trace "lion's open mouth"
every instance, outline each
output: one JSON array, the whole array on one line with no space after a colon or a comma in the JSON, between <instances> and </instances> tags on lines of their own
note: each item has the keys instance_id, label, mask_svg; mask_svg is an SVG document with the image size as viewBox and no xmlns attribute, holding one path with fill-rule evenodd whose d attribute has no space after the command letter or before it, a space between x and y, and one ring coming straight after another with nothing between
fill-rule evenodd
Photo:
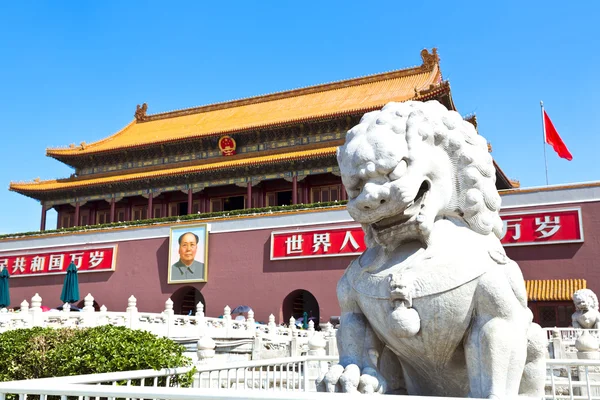
<instances>
[{"instance_id":1,"label":"lion's open mouth","mask_svg":"<svg viewBox=\"0 0 600 400\"><path fill-rule=\"evenodd\" d=\"M405 208L402 212L394 216L382 219L370 225L377 231L380 231L388 229L392 227L402 225L418 214L420 209L423 207L425 199L430 188L430 183L427 181L423 181L415 197Z\"/></svg>"}]
</instances>

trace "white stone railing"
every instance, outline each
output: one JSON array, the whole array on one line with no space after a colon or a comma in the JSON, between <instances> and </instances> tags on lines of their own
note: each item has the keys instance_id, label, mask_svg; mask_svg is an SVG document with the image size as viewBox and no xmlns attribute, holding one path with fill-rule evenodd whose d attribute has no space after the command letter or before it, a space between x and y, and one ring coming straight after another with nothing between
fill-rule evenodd
<instances>
[{"instance_id":1,"label":"white stone railing","mask_svg":"<svg viewBox=\"0 0 600 400\"><path fill-rule=\"evenodd\" d=\"M554 359L573 359L577 358L577 350L575 346L576 340L582 335L584 331L598 339L600 339L600 330L598 329L559 328L544 328L548 342L548 357Z\"/></svg>"},{"instance_id":2,"label":"white stone railing","mask_svg":"<svg viewBox=\"0 0 600 400\"><path fill-rule=\"evenodd\" d=\"M129 298L125 312L108 311L103 305L98 312L93 309L94 299L89 293L85 298L83 309L79 312L72 311L69 304L65 304L62 311L56 310L42 311L42 298L36 293L29 302L23 301L19 312L9 312L5 309L0 310L0 333L13 329L35 327L92 327L106 325L123 326L133 329L145 330L161 337L166 337L183 342L196 341L202 337L209 337L217 341L216 347L250 346L251 358L255 359L301 355L307 353L309 340L315 333L314 323L310 320L308 330L298 330L292 317L289 327L277 326L274 315L270 314L268 324L256 324L253 311L249 311L247 321L235 321L231 315L231 310L227 305L224 309L222 318L205 317L202 303L198 303L195 315L175 315L173 309L173 301L166 299L164 312L158 313L139 312L135 296ZM337 355L337 345L335 341L335 331L329 322L324 328L323 334L327 342L328 354Z\"/></svg>"},{"instance_id":3,"label":"white stone railing","mask_svg":"<svg viewBox=\"0 0 600 400\"><path fill-rule=\"evenodd\" d=\"M231 318L231 309L226 305L222 318L205 317L202 303L198 303L195 315L184 316L174 314L172 299L166 299L164 312L158 313L142 312L138 310L136 297L132 296L128 299L126 310L122 312L108 311L105 306L100 307L100 311L95 311L93 306L94 298L90 293L84 298L84 306L81 312L72 312L68 303L64 305L62 311L56 310L42 312L42 298L37 294L31 298L31 305L25 299L21 304L20 312L9 312L5 309L0 310L0 333L9 330L18 328L39 326L44 327L89 327L105 325L125 326L134 329L140 329L149 331L159 336L164 336L174 338L197 338L209 332L211 337L226 338L252 338L256 336L256 332L260 331L265 337L274 338L295 336L300 337L310 337L314 328L314 323L310 321L308 330L297 330L292 318L289 327L276 326L275 317L271 314L268 324L264 325L256 324L253 311L249 311L247 321L237 321Z\"/></svg>"},{"instance_id":4,"label":"white stone railing","mask_svg":"<svg viewBox=\"0 0 600 400\"><path fill-rule=\"evenodd\" d=\"M189 372L191 368L164 369L159 371L147 370L38 379L0 383L0 400L4 400L8 394L17 394L22 399L29 395L40 395L43 399L50 395L67 396L83 396L87 398L150 398L170 400L217 399L349 399L349 394L325 393L314 393L316 381L337 358L318 355L303 356L255 362L231 363L227 365L197 365L192 388L175 388L173 377ZM544 399L551 400L594 400L600 398L600 361L584 360L548 360Z\"/></svg>"}]
</instances>

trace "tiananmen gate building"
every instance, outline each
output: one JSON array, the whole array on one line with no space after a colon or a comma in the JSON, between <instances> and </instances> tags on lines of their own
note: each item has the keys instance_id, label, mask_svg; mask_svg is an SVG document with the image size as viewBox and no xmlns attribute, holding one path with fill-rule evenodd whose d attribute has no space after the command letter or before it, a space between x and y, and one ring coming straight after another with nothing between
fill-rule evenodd
<instances>
[{"instance_id":1,"label":"tiananmen gate building","mask_svg":"<svg viewBox=\"0 0 600 400\"><path fill-rule=\"evenodd\" d=\"M173 299L175 312L186 314L201 300L208 316L222 315L224 306L250 305L258 321L266 321L271 312L279 323L306 313L323 323L340 313L334 288L347 264L364 249L362 231L345 210L345 194L336 160L336 148L344 142L346 131L357 123L364 113L381 108L390 101L435 100L456 111L448 81L443 79L436 50L421 51L421 66L273 94L151 115L146 104L137 107L133 120L117 133L96 142L47 149L47 155L74 168L74 174L69 178L10 184L10 189L41 202L40 233L6 235L0 239L0 268L9 268L13 308L38 292L48 307L60 305L59 295L67 267L72 261L78 267L81 295L90 293L110 310L123 310L130 295L137 297L139 310L157 312L163 310L166 299ZM521 265L534 318L544 326L568 326L572 310L571 293L580 288L600 289L600 183L522 189L496 165L496 185L503 198L504 241L508 255ZM46 211L57 210L57 230L46 230ZM474 116L467 120L477 125Z\"/></svg>"}]
</instances>

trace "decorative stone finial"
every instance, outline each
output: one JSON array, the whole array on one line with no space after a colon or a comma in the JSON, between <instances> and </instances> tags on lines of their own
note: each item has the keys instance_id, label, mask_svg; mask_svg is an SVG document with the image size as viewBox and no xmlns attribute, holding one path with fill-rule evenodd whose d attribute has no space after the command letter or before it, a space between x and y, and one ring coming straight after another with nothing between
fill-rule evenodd
<instances>
[{"instance_id":1,"label":"decorative stone finial","mask_svg":"<svg viewBox=\"0 0 600 400\"><path fill-rule=\"evenodd\" d=\"M209 336L205 335L200 338L197 343L197 351L198 361L202 362L215 356L215 351L216 345L213 339Z\"/></svg>"},{"instance_id":2,"label":"decorative stone finial","mask_svg":"<svg viewBox=\"0 0 600 400\"><path fill-rule=\"evenodd\" d=\"M70 303L64 303L63 306L63 312L65 313L69 313L71 308L71 307Z\"/></svg>"},{"instance_id":3,"label":"decorative stone finial","mask_svg":"<svg viewBox=\"0 0 600 400\"><path fill-rule=\"evenodd\" d=\"M37 293L35 293L31 300L31 307L34 308L40 308L42 304L42 300L41 296Z\"/></svg>"},{"instance_id":4,"label":"decorative stone finial","mask_svg":"<svg viewBox=\"0 0 600 400\"><path fill-rule=\"evenodd\" d=\"M147 103L143 103L140 107L139 103L136 107L136 110L134 115L137 122L142 122L146 120L147 118L146 111L147 113L147 107L148 109Z\"/></svg>"},{"instance_id":5,"label":"decorative stone finial","mask_svg":"<svg viewBox=\"0 0 600 400\"><path fill-rule=\"evenodd\" d=\"M275 324L275 316L272 314L270 314L268 318L268 324Z\"/></svg>"},{"instance_id":6,"label":"decorative stone finial","mask_svg":"<svg viewBox=\"0 0 600 400\"><path fill-rule=\"evenodd\" d=\"M94 307L93 305L94 301L94 297L90 294L92 293L88 293L88 294L84 299L84 306L83 310L88 312L92 312L94 311Z\"/></svg>"},{"instance_id":7,"label":"decorative stone finial","mask_svg":"<svg viewBox=\"0 0 600 400\"><path fill-rule=\"evenodd\" d=\"M439 63L440 58L437 52L437 48L433 48L431 53L426 49L421 50L421 55L423 62L422 66L427 69L432 69L435 64Z\"/></svg>"},{"instance_id":8,"label":"decorative stone finial","mask_svg":"<svg viewBox=\"0 0 600 400\"><path fill-rule=\"evenodd\" d=\"M128 305L126 310L129 312L130 311L137 311L137 300L133 295L128 298Z\"/></svg>"},{"instance_id":9,"label":"decorative stone finial","mask_svg":"<svg viewBox=\"0 0 600 400\"><path fill-rule=\"evenodd\" d=\"M29 310L29 303L25 300L22 301L20 305L20 309L22 313L27 313Z\"/></svg>"},{"instance_id":10,"label":"decorative stone finial","mask_svg":"<svg viewBox=\"0 0 600 400\"><path fill-rule=\"evenodd\" d=\"M223 319L231 319L231 309L227 304L224 309Z\"/></svg>"},{"instance_id":11,"label":"decorative stone finial","mask_svg":"<svg viewBox=\"0 0 600 400\"><path fill-rule=\"evenodd\" d=\"M246 322L250 325L255 323L254 315L254 311L253 310L249 310L247 313L247 317Z\"/></svg>"},{"instance_id":12,"label":"decorative stone finial","mask_svg":"<svg viewBox=\"0 0 600 400\"><path fill-rule=\"evenodd\" d=\"M203 314L204 310L204 306L202 302L198 302L198 304L196 306L196 314Z\"/></svg>"},{"instance_id":13,"label":"decorative stone finial","mask_svg":"<svg viewBox=\"0 0 600 400\"><path fill-rule=\"evenodd\" d=\"M100 312L105 313L107 312L107 307L104 305L103 304L100 308Z\"/></svg>"},{"instance_id":14,"label":"decorative stone finial","mask_svg":"<svg viewBox=\"0 0 600 400\"><path fill-rule=\"evenodd\" d=\"M308 342L308 346L309 350L313 352L315 351L322 350L324 355L325 353L325 346L327 346L327 343L323 337L320 332L314 332L316 333L312 336Z\"/></svg>"}]
</instances>

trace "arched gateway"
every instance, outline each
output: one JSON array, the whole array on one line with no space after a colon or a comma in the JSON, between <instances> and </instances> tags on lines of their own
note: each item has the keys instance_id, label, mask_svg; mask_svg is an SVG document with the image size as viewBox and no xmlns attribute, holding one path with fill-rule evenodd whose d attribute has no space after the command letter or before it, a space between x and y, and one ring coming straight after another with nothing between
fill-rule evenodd
<instances>
[{"instance_id":1,"label":"arched gateway","mask_svg":"<svg viewBox=\"0 0 600 400\"><path fill-rule=\"evenodd\" d=\"M318 328L320 320L320 316L319 305L316 298L308 290L298 289L287 295L284 300L282 306L282 310L284 321L287 324L292 316L297 320L304 317L303 316L306 311L309 320L313 320L316 328Z\"/></svg>"},{"instance_id":2,"label":"arched gateway","mask_svg":"<svg viewBox=\"0 0 600 400\"><path fill-rule=\"evenodd\" d=\"M190 314L195 315L196 311L196 306L200 301L204 306L205 311L206 309L206 303L204 298L200 291L197 288L189 286L184 286L172 294L171 299L173 302L173 309L175 314L184 315Z\"/></svg>"}]
</instances>

